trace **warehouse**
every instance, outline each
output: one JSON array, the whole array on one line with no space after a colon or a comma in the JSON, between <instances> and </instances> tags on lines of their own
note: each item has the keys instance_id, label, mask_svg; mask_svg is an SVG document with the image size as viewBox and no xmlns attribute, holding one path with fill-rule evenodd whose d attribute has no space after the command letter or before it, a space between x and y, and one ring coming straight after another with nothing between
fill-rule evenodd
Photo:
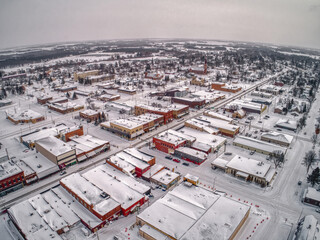
<instances>
[{"instance_id":1,"label":"warehouse","mask_svg":"<svg viewBox=\"0 0 320 240\"><path fill-rule=\"evenodd\" d=\"M206 103L206 101L204 99L196 98L177 97L172 97L172 103L177 103L185 105L188 105L190 108L194 108L199 109L204 107Z\"/></svg>"},{"instance_id":2,"label":"warehouse","mask_svg":"<svg viewBox=\"0 0 320 240\"><path fill-rule=\"evenodd\" d=\"M151 234L154 236L164 235L169 239L178 239L182 240L197 239L234 239L248 217L250 212L250 206L219 195L213 192L189 183L187 184L183 182L176 187L141 213L136 218L136 223L140 226L148 225L140 230L140 235L145 239L156 239L147 237Z\"/></svg>"},{"instance_id":3,"label":"warehouse","mask_svg":"<svg viewBox=\"0 0 320 240\"><path fill-rule=\"evenodd\" d=\"M288 119L280 119L276 122L275 127L277 127L290 130L295 131L296 131L298 125L297 121Z\"/></svg>"},{"instance_id":4,"label":"warehouse","mask_svg":"<svg viewBox=\"0 0 320 240\"><path fill-rule=\"evenodd\" d=\"M308 188L304 190L303 199L304 202L312 205L319 206L320 208L320 192L315 189L316 188L309 187Z\"/></svg>"},{"instance_id":5,"label":"warehouse","mask_svg":"<svg viewBox=\"0 0 320 240\"><path fill-rule=\"evenodd\" d=\"M267 106L263 104L255 103L250 100L246 99L242 100L243 99L237 99L229 103L225 106L225 109L230 112L233 112L237 110L241 109L249 113L255 113L260 114L264 112L267 108Z\"/></svg>"},{"instance_id":6,"label":"warehouse","mask_svg":"<svg viewBox=\"0 0 320 240\"><path fill-rule=\"evenodd\" d=\"M270 143L259 140L252 138L242 136L237 136L233 142L233 145L246 149L268 155L272 154L275 151L279 151L284 154L285 154L287 149L283 147Z\"/></svg>"},{"instance_id":7,"label":"warehouse","mask_svg":"<svg viewBox=\"0 0 320 240\"><path fill-rule=\"evenodd\" d=\"M172 121L173 119L173 112L172 110L168 108L164 108L156 107L145 105L136 105L135 108L135 115L138 116L142 114L150 113L154 114L161 115L164 117L164 124L166 124Z\"/></svg>"}]
</instances>

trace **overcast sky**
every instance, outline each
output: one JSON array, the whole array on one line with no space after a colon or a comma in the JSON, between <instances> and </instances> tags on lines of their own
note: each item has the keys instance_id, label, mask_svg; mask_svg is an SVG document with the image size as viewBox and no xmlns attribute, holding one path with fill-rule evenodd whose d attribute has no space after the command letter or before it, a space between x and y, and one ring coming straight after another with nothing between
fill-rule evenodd
<instances>
[{"instance_id":1,"label":"overcast sky","mask_svg":"<svg viewBox=\"0 0 320 240\"><path fill-rule=\"evenodd\" d=\"M0 0L0 48L47 43L90 40L119 39L146 38L181 38L234 40L280 44L316 48L320 49L320 0Z\"/></svg>"}]
</instances>

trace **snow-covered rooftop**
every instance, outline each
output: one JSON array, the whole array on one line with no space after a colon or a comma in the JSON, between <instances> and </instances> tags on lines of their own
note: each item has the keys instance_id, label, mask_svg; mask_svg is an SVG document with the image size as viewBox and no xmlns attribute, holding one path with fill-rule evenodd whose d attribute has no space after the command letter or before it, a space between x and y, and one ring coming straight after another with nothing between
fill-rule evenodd
<instances>
[{"instance_id":1,"label":"snow-covered rooftop","mask_svg":"<svg viewBox=\"0 0 320 240\"><path fill-rule=\"evenodd\" d=\"M206 116L200 116L196 118L196 119L206 123L210 126L220 129L223 129L231 131L234 131L240 128L237 125L231 124L223 120Z\"/></svg>"},{"instance_id":2,"label":"snow-covered rooftop","mask_svg":"<svg viewBox=\"0 0 320 240\"><path fill-rule=\"evenodd\" d=\"M192 156L196 156L198 158L203 160L207 159L208 155L205 153L188 147L181 147L177 149L174 151L181 152L182 152Z\"/></svg>"},{"instance_id":3,"label":"snow-covered rooftop","mask_svg":"<svg viewBox=\"0 0 320 240\"><path fill-rule=\"evenodd\" d=\"M172 172L166 169L163 169L163 170L159 172L152 176L152 180L153 179L166 185L170 183L174 180L179 177L179 174Z\"/></svg>"},{"instance_id":4,"label":"snow-covered rooftop","mask_svg":"<svg viewBox=\"0 0 320 240\"><path fill-rule=\"evenodd\" d=\"M93 184L101 189L108 194L119 203L120 203L122 208L126 209L128 208L137 202L144 197L143 195L132 189L123 183L116 179L115 179L106 173L101 169L98 167L91 170L90 170L83 174L83 177Z\"/></svg>"},{"instance_id":5,"label":"snow-covered rooftop","mask_svg":"<svg viewBox=\"0 0 320 240\"><path fill-rule=\"evenodd\" d=\"M36 141L37 143L38 144L49 151L50 151L50 153L56 156L60 156L61 155L69 152L74 150L67 144L53 136L49 136L44 138L43 138Z\"/></svg>"},{"instance_id":6,"label":"snow-covered rooftop","mask_svg":"<svg viewBox=\"0 0 320 240\"><path fill-rule=\"evenodd\" d=\"M243 136L238 136L234 139L233 144L239 144L253 148L263 150L263 151L268 153L269 154L275 151L279 151L283 153L286 153L286 148L273 144L263 141L252 138L247 137Z\"/></svg>"},{"instance_id":7,"label":"snow-covered rooftop","mask_svg":"<svg viewBox=\"0 0 320 240\"><path fill-rule=\"evenodd\" d=\"M12 160L6 160L8 161L1 162L0 165L0 180L2 180L10 177L23 172L21 168L16 165Z\"/></svg>"},{"instance_id":8,"label":"snow-covered rooftop","mask_svg":"<svg viewBox=\"0 0 320 240\"><path fill-rule=\"evenodd\" d=\"M264 133L260 136L262 137L270 139L279 141L284 142L290 144L291 144L292 141L294 137L290 135L277 132L275 132L271 131L273 132Z\"/></svg>"},{"instance_id":9,"label":"snow-covered rooftop","mask_svg":"<svg viewBox=\"0 0 320 240\"><path fill-rule=\"evenodd\" d=\"M12 110L7 110L7 115L12 118L12 119L16 121L27 120L35 119L43 117L43 115L30 109L26 109L28 110L18 111L20 110L16 111Z\"/></svg>"}]
</instances>

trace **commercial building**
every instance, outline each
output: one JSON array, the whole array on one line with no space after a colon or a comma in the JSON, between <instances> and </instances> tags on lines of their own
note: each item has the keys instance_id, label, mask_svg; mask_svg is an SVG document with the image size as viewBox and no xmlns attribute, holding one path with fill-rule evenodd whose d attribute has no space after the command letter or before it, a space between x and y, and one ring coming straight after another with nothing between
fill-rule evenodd
<instances>
[{"instance_id":1,"label":"commercial building","mask_svg":"<svg viewBox=\"0 0 320 240\"><path fill-rule=\"evenodd\" d=\"M176 156L180 158L193 163L199 165L204 162L207 158L208 156L207 154L203 152L192 148L186 147L181 147L177 149L175 149L174 154Z\"/></svg>"},{"instance_id":2,"label":"commercial building","mask_svg":"<svg viewBox=\"0 0 320 240\"><path fill-rule=\"evenodd\" d=\"M233 119L229 117L219 113L212 111L206 111L202 114L209 117L218 119L223 120L229 123L233 123Z\"/></svg>"},{"instance_id":3,"label":"commercial building","mask_svg":"<svg viewBox=\"0 0 320 240\"><path fill-rule=\"evenodd\" d=\"M153 146L159 150L160 151L167 153L174 153L177 148L187 145L190 146L196 139L196 138L184 134L171 129L167 130L154 137L153 138Z\"/></svg>"},{"instance_id":4,"label":"commercial building","mask_svg":"<svg viewBox=\"0 0 320 240\"><path fill-rule=\"evenodd\" d=\"M167 190L168 189L176 184L177 184L180 179L180 175L174 172L170 171L166 169L164 169L151 176L151 182L156 184Z\"/></svg>"},{"instance_id":5,"label":"commercial building","mask_svg":"<svg viewBox=\"0 0 320 240\"><path fill-rule=\"evenodd\" d=\"M7 160L0 163L0 196L6 195L8 193L16 190L23 187L24 177L24 171L11 160Z\"/></svg>"},{"instance_id":6,"label":"commercial building","mask_svg":"<svg viewBox=\"0 0 320 240\"><path fill-rule=\"evenodd\" d=\"M239 133L240 127L236 125L232 124L220 119L208 117L209 116L200 116L193 119L189 120L185 122L185 126L197 129L202 129L206 127L213 128L223 135L233 137L237 134Z\"/></svg>"},{"instance_id":7,"label":"commercial building","mask_svg":"<svg viewBox=\"0 0 320 240\"><path fill-rule=\"evenodd\" d=\"M312 205L319 206L320 208L320 192L317 191L317 189L310 187L308 187L308 188L304 190L303 199L304 202Z\"/></svg>"},{"instance_id":8,"label":"commercial building","mask_svg":"<svg viewBox=\"0 0 320 240\"><path fill-rule=\"evenodd\" d=\"M63 93L71 91L77 90L77 86L65 86L61 87L55 88L55 91L63 92Z\"/></svg>"},{"instance_id":9,"label":"commercial building","mask_svg":"<svg viewBox=\"0 0 320 240\"><path fill-rule=\"evenodd\" d=\"M275 132L266 132L268 133L263 133L261 136L261 140L264 141L271 143L274 143L285 147L289 147L291 143L293 140L293 136L286 134Z\"/></svg>"},{"instance_id":10,"label":"commercial building","mask_svg":"<svg viewBox=\"0 0 320 240\"><path fill-rule=\"evenodd\" d=\"M133 148L128 148L118 153L117 154L106 159L106 161L108 164L121 171L140 177L146 172L151 168L149 167L155 164L155 157L145 153L137 149Z\"/></svg>"},{"instance_id":11,"label":"commercial building","mask_svg":"<svg viewBox=\"0 0 320 240\"><path fill-rule=\"evenodd\" d=\"M125 104L120 103L116 102L106 102L105 104L105 108L108 109L120 112L120 111L126 114L130 114L129 115L133 114L134 110L134 108Z\"/></svg>"},{"instance_id":12,"label":"commercial building","mask_svg":"<svg viewBox=\"0 0 320 240\"><path fill-rule=\"evenodd\" d=\"M53 136L49 136L44 138L40 139L35 142L35 147L38 152L39 152L51 161L56 164L61 168L66 168L64 167L69 166L77 163L76 157L76 153L75 149L73 149L67 144Z\"/></svg>"},{"instance_id":13,"label":"commercial building","mask_svg":"<svg viewBox=\"0 0 320 240\"><path fill-rule=\"evenodd\" d=\"M81 176L79 173L75 173L64 178L60 180L60 185L65 189L81 204L101 220L111 220L115 216L120 214L121 208L119 203L112 198L112 196L108 196L100 189Z\"/></svg>"},{"instance_id":14,"label":"commercial building","mask_svg":"<svg viewBox=\"0 0 320 240\"><path fill-rule=\"evenodd\" d=\"M237 99L229 103L225 106L225 110L231 112L233 112L241 109L249 113L255 113L260 114L264 112L267 108L267 106L263 104L261 104L255 103L250 100L246 99Z\"/></svg>"},{"instance_id":15,"label":"commercial building","mask_svg":"<svg viewBox=\"0 0 320 240\"><path fill-rule=\"evenodd\" d=\"M45 95L37 98L37 103L41 104L42 105L46 104L47 102L53 99L52 96Z\"/></svg>"},{"instance_id":16,"label":"commercial building","mask_svg":"<svg viewBox=\"0 0 320 240\"><path fill-rule=\"evenodd\" d=\"M276 173L275 169L271 167L270 163L266 163L252 159L237 155L235 155L230 161L220 158L215 159L211 164L213 169L218 168L223 169L227 173L231 174L246 181L255 182L259 184L264 187L269 185L273 179Z\"/></svg>"},{"instance_id":17,"label":"commercial building","mask_svg":"<svg viewBox=\"0 0 320 240\"><path fill-rule=\"evenodd\" d=\"M237 110L232 113L232 117L234 118L238 118L241 119L245 117L246 115L246 111L242 110L244 109L241 109Z\"/></svg>"},{"instance_id":18,"label":"commercial building","mask_svg":"<svg viewBox=\"0 0 320 240\"><path fill-rule=\"evenodd\" d=\"M78 163L79 162L81 162L98 155L110 149L110 145L108 141L107 141L88 135L84 136L77 136L71 137L69 142L68 143L72 148L76 150L76 155Z\"/></svg>"},{"instance_id":19,"label":"commercial building","mask_svg":"<svg viewBox=\"0 0 320 240\"><path fill-rule=\"evenodd\" d=\"M133 95L137 93L137 89L132 87L128 88L130 87L120 87L119 89L118 87L118 92L127 94L132 95Z\"/></svg>"},{"instance_id":20,"label":"commercial building","mask_svg":"<svg viewBox=\"0 0 320 240\"><path fill-rule=\"evenodd\" d=\"M140 136L146 132L150 131L164 124L164 118L162 115L150 114L144 114L142 115L137 116L133 117L130 117L126 119L120 119L107 122L104 122L100 124L101 128L104 129L129 140L131 140L135 139Z\"/></svg>"},{"instance_id":21,"label":"commercial building","mask_svg":"<svg viewBox=\"0 0 320 240\"><path fill-rule=\"evenodd\" d=\"M144 78L148 79L157 80L161 80L164 76L158 73L155 73L145 72Z\"/></svg>"},{"instance_id":22,"label":"commercial building","mask_svg":"<svg viewBox=\"0 0 320 240\"><path fill-rule=\"evenodd\" d=\"M104 171L103 166L99 166L95 168L88 171L82 175L85 179L100 189L107 194L117 202L121 205L121 211L122 215L127 216L131 213L136 211L144 204L146 200L144 195L139 193L120 181L119 181Z\"/></svg>"},{"instance_id":23,"label":"commercial building","mask_svg":"<svg viewBox=\"0 0 320 240\"><path fill-rule=\"evenodd\" d=\"M252 94L250 95L262 98L272 98L273 96L273 94L264 92L256 91L254 91L250 93Z\"/></svg>"},{"instance_id":24,"label":"commercial building","mask_svg":"<svg viewBox=\"0 0 320 240\"><path fill-rule=\"evenodd\" d=\"M79 112L79 115L80 117L90 121L93 121L98 120L99 116L99 112L96 111L91 109L86 109L86 110Z\"/></svg>"},{"instance_id":25,"label":"commercial building","mask_svg":"<svg viewBox=\"0 0 320 240\"><path fill-rule=\"evenodd\" d=\"M5 100L0 100L0 107L11 105L13 102L11 100L3 99Z\"/></svg>"},{"instance_id":26,"label":"commercial building","mask_svg":"<svg viewBox=\"0 0 320 240\"><path fill-rule=\"evenodd\" d=\"M207 62L205 59L205 63L202 68L202 66L199 67L195 66L194 66L188 69L188 72L191 73L202 75L206 75L207 73Z\"/></svg>"},{"instance_id":27,"label":"commercial building","mask_svg":"<svg viewBox=\"0 0 320 240\"><path fill-rule=\"evenodd\" d=\"M74 73L74 81L78 81L80 77L81 78L83 79L90 76L94 76L99 74L99 71L97 70L94 70L90 71L80 72Z\"/></svg>"},{"instance_id":28,"label":"commercial building","mask_svg":"<svg viewBox=\"0 0 320 240\"><path fill-rule=\"evenodd\" d=\"M120 99L120 95L108 93L104 93L104 94L99 96L98 99L104 102L110 101L114 101Z\"/></svg>"},{"instance_id":29,"label":"commercial building","mask_svg":"<svg viewBox=\"0 0 320 240\"><path fill-rule=\"evenodd\" d=\"M167 123L172 121L173 119L173 111L169 108L162 108L145 105L141 104L142 105L136 105L134 109L135 111L135 115L138 116L142 114L150 113L160 115L162 115L164 119L164 124L168 124Z\"/></svg>"},{"instance_id":30,"label":"commercial building","mask_svg":"<svg viewBox=\"0 0 320 240\"><path fill-rule=\"evenodd\" d=\"M176 97L172 97L171 99L173 103L177 103L185 105L188 105L190 108L194 108L199 109L204 107L206 103L206 101L204 99L196 98L177 97Z\"/></svg>"},{"instance_id":31,"label":"commercial building","mask_svg":"<svg viewBox=\"0 0 320 240\"><path fill-rule=\"evenodd\" d=\"M235 93L241 91L242 89L241 87L232 85L229 85L225 83L221 82L214 82L211 84L211 88L215 90L220 91Z\"/></svg>"},{"instance_id":32,"label":"commercial building","mask_svg":"<svg viewBox=\"0 0 320 240\"><path fill-rule=\"evenodd\" d=\"M276 151L278 151L284 154L285 154L287 149L278 145L277 145L263 141L252 138L242 136L238 136L234 139L233 144L233 145L246 149L250 150L251 151L255 151L264 154L269 155Z\"/></svg>"},{"instance_id":33,"label":"commercial building","mask_svg":"<svg viewBox=\"0 0 320 240\"><path fill-rule=\"evenodd\" d=\"M58 98L47 101L48 104L51 104L64 103L68 102L68 98L64 97L59 97L61 98Z\"/></svg>"},{"instance_id":34,"label":"commercial building","mask_svg":"<svg viewBox=\"0 0 320 240\"><path fill-rule=\"evenodd\" d=\"M177 239L181 240L198 239L234 239L248 217L250 212L250 207L240 202L227 198L205 189L194 185L188 182L183 182L176 187L141 213L136 218L136 223L140 226L144 226L139 229L139 234L145 239Z\"/></svg>"},{"instance_id":35,"label":"commercial building","mask_svg":"<svg viewBox=\"0 0 320 240\"><path fill-rule=\"evenodd\" d=\"M67 102L65 103L51 103L47 104L48 108L54 111L58 112L62 114L66 114L69 113L83 109L84 109L84 107L83 105L79 105L75 103Z\"/></svg>"},{"instance_id":36,"label":"commercial building","mask_svg":"<svg viewBox=\"0 0 320 240\"><path fill-rule=\"evenodd\" d=\"M225 99L225 95L226 94L215 91L207 91L199 90L201 91L197 91L190 93L191 95L192 96L199 99L205 100L206 105L207 104L216 102L220 100Z\"/></svg>"},{"instance_id":37,"label":"commercial building","mask_svg":"<svg viewBox=\"0 0 320 240\"><path fill-rule=\"evenodd\" d=\"M19 110L17 111L6 111L7 117L7 119L14 123L14 124L23 123L36 123L45 120L45 117L41 114L30 109L26 110L19 112Z\"/></svg>"},{"instance_id":38,"label":"commercial building","mask_svg":"<svg viewBox=\"0 0 320 240\"><path fill-rule=\"evenodd\" d=\"M195 137L197 139L189 146L192 148L196 150L201 151L207 154L211 153L209 152L214 152L219 151L219 149L225 146L227 139L223 137L216 135L210 134L204 131L199 131L195 129L187 127L182 127L184 128L179 129L179 132L189 136Z\"/></svg>"},{"instance_id":39,"label":"commercial building","mask_svg":"<svg viewBox=\"0 0 320 240\"><path fill-rule=\"evenodd\" d=\"M261 92L269 93L275 95L279 95L281 91L281 87L273 85L263 85L265 86L261 86L259 89L260 93Z\"/></svg>"},{"instance_id":40,"label":"commercial building","mask_svg":"<svg viewBox=\"0 0 320 240\"><path fill-rule=\"evenodd\" d=\"M296 131L298 125L297 121L288 119L280 119L276 122L275 127L277 127L293 131Z\"/></svg>"}]
</instances>

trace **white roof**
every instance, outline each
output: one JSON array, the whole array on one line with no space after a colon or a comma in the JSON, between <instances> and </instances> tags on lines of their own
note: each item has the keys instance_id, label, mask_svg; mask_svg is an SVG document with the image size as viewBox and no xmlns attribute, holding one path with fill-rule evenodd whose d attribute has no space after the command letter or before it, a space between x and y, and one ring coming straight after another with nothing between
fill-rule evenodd
<instances>
[{"instance_id":1,"label":"white roof","mask_svg":"<svg viewBox=\"0 0 320 240\"><path fill-rule=\"evenodd\" d=\"M212 234L218 234L218 239L228 239L244 217L250 207L238 202L223 197L205 189L191 185L192 186L185 186L184 184L180 184L161 199L160 199L148 208L143 211L138 217L150 225L164 233L176 239L212 239ZM205 231L201 230L205 227Z\"/></svg>"},{"instance_id":2,"label":"white roof","mask_svg":"<svg viewBox=\"0 0 320 240\"><path fill-rule=\"evenodd\" d=\"M101 189L108 194L120 204L122 208L126 209L141 200L144 196L136 191L128 187L128 186L121 182L115 179L106 173L98 167L96 167L83 174L83 177L87 179L90 182Z\"/></svg>"},{"instance_id":3,"label":"white roof","mask_svg":"<svg viewBox=\"0 0 320 240\"><path fill-rule=\"evenodd\" d=\"M239 155L235 155L229 162L227 165L228 168L232 168L239 171L255 176L262 178L264 178L271 167L271 165L267 163L265 163L252 159L244 157Z\"/></svg>"},{"instance_id":4,"label":"white roof","mask_svg":"<svg viewBox=\"0 0 320 240\"><path fill-rule=\"evenodd\" d=\"M168 170L166 169L164 169L162 170L151 177L153 179L157 181L166 185L170 183L174 180L179 177L179 174L176 173Z\"/></svg>"},{"instance_id":5,"label":"white roof","mask_svg":"<svg viewBox=\"0 0 320 240\"><path fill-rule=\"evenodd\" d=\"M229 123L223 120L215 118L213 118L205 116L200 116L195 119L202 121L206 123L210 126L220 129L226 129L224 130L234 131L240 128L239 127L239 126L232 124Z\"/></svg>"},{"instance_id":6,"label":"white roof","mask_svg":"<svg viewBox=\"0 0 320 240\"><path fill-rule=\"evenodd\" d=\"M72 140L67 143L71 146L74 146L75 148L80 150L84 152L88 152L91 151L96 148L101 147L109 143L108 141L102 140L98 138L94 137L90 135L85 135L80 136L74 136L70 138Z\"/></svg>"},{"instance_id":7,"label":"white roof","mask_svg":"<svg viewBox=\"0 0 320 240\"><path fill-rule=\"evenodd\" d=\"M276 126L286 128L293 130L297 129L297 125L298 125L297 121L288 119L279 119L276 124Z\"/></svg>"},{"instance_id":8,"label":"white roof","mask_svg":"<svg viewBox=\"0 0 320 240\"><path fill-rule=\"evenodd\" d=\"M196 182L199 180L199 177L192 175L188 173L185 175L185 179L186 178Z\"/></svg>"},{"instance_id":9,"label":"white roof","mask_svg":"<svg viewBox=\"0 0 320 240\"><path fill-rule=\"evenodd\" d=\"M287 152L286 151L286 148L273 144L263 141L252 138L242 136L238 136L234 139L233 143L235 144L236 143L253 148L262 150L268 153L269 154L275 151L280 151L283 153Z\"/></svg>"},{"instance_id":10,"label":"white roof","mask_svg":"<svg viewBox=\"0 0 320 240\"><path fill-rule=\"evenodd\" d=\"M25 162L29 167L35 171L37 175L40 179L53 173L59 171L59 167L54 163L39 153L35 153L32 155L21 159L21 161Z\"/></svg>"},{"instance_id":11,"label":"white roof","mask_svg":"<svg viewBox=\"0 0 320 240\"><path fill-rule=\"evenodd\" d=\"M155 164L151 166L150 165L150 169L142 174L142 176L147 178L151 177L159 171L164 168L164 166L160 164L156 164L158 163Z\"/></svg>"},{"instance_id":12,"label":"white roof","mask_svg":"<svg viewBox=\"0 0 320 240\"><path fill-rule=\"evenodd\" d=\"M233 119L222 114L217 113L213 111L207 111L203 114L214 118L215 118L223 120L229 122L229 123L233 121Z\"/></svg>"},{"instance_id":13,"label":"white roof","mask_svg":"<svg viewBox=\"0 0 320 240\"><path fill-rule=\"evenodd\" d=\"M95 227L102 223L102 220L101 220L81 204L72 197L62 186L54 187L51 191L65 204L63 208L67 207L71 209L71 211L88 225L92 227ZM59 208L61 207L60 205Z\"/></svg>"},{"instance_id":14,"label":"white roof","mask_svg":"<svg viewBox=\"0 0 320 240\"><path fill-rule=\"evenodd\" d=\"M10 177L23 172L21 168L16 165L12 160L6 160L8 161L1 162L0 165L0 180L3 180Z\"/></svg>"},{"instance_id":15,"label":"white roof","mask_svg":"<svg viewBox=\"0 0 320 240\"><path fill-rule=\"evenodd\" d=\"M86 110L80 112L83 114L90 116L98 114L98 112L94 110L90 109L86 109Z\"/></svg>"},{"instance_id":16,"label":"white roof","mask_svg":"<svg viewBox=\"0 0 320 240\"><path fill-rule=\"evenodd\" d=\"M101 165L97 168L99 168L104 172L114 178L121 181L121 182L129 187L134 190L140 193L140 194L144 194L150 190L150 187L147 186L142 183L139 182L132 177L129 176L110 166L106 164L102 165Z\"/></svg>"},{"instance_id":17,"label":"white roof","mask_svg":"<svg viewBox=\"0 0 320 240\"><path fill-rule=\"evenodd\" d=\"M269 133L264 133L260 136L262 137L270 139L279 141L284 142L290 144L291 144L292 141L294 137L290 135L276 132L267 132Z\"/></svg>"},{"instance_id":18,"label":"white roof","mask_svg":"<svg viewBox=\"0 0 320 240\"><path fill-rule=\"evenodd\" d=\"M169 129L169 130L163 132L154 137L155 138L172 144L177 145L178 145L184 142L185 141L193 141L196 139L193 137L191 137L184 134L180 132L178 132L174 130Z\"/></svg>"},{"instance_id":19,"label":"white roof","mask_svg":"<svg viewBox=\"0 0 320 240\"><path fill-rule=\"evenodd\" d=\"M217 166L221 168L225 169L229 161L221 158L219 157L215 159L212 163L212 165Z\"/></svg>"},{"instance_id":20,"label":"white roof","mask_svg":"<svg viewBox=\"0 0 320 240\"><path fill-rule=\"evenodd\" d=\"M61 237L53 230L51 228L44 220L39 214L32 206L28 200L26 200L14 205L8 209L8 212L24 234L26 235L27 239L36 240L43 240L50 239L52 235L57 239L61 239Z\"/></svg>"},{"instance_id":21,"label":"white roof","mask_svg":"<svg viewBox=\"0 0 320 240\"><path fill-rule=\"evenodd\" d=\"M116 155L115 156L111 156L108 161L112 162L114 164L119 167L125 172L129 173L135 170L135 166Z\"/></svg>"},{"instance_id":22,"label":"white roof","mask_svg":"<svg viewBox=\"0 0 320 240\"><path fill-rule=\"evenodd\" d=\"M304 217L303 220L302 227L301 225L300 231L297 232L295 240L314 240L319 239L320 235L320 234L319 230L320 226L316 218L312 215L308 215Z\"/></svg>"},{"instance_id":23,"label":"white roof","mask_svg":"<svg viewBox=\"0 0 320 240\"><path fill-rule=\"evenodd\" d=\"M19 109L16 113L14 110L7 110L7 114L13 119L17 121L21 120L25 120L36 119L42 117L43 117L43 115L30 109L26 109L28 110L19 111Z\"/></svg>"},{"instance_id":24,"label":"white roof","mask_svg":"<svg viewBox=\"0 0 320 240\"><path fill-rule=\"evenodd\" d=\"M315 188L309 187L308 187L306 191L305 197L319 201L320 201L320 192L318 192Z\"/></svg>"},{"instance_id":25,"label":"white roof","mask_svg":"<svg viewBox=\"0 0 320 240\"><path fill-rule=\"evenodd\" d=\"M203 160L207 159L208 155L205 153L188 147L180 147L174 151L181 152L182 152L192 156L196 156L198 158Z\"/></svg>"},{"instance_id":26,"label":"white roof","mask_svg":"<svg viewBox=\"0 0 320 240\"><path fill-rule=\"evenodd\" d=\"M230 239L230 238L250 209L250 207L241 203L235 201L231 199L223 197L220 197L201 217L183 236L180 240L199 239Z\"/></svg>"},{"instance_id":27,"label":"white roof","mask_svg":"<svg viewBox=\"0 0 320 240\"><path fill-rule=\"evenodd\" d=\"M154 158L154 157L139 150L135 148L126 148L128 149L124 149L123 151L132 156L139 159L144 162L148 162Z\"/></svg>"},{"instance_id":28,"label":"white roof","mask_svg":"<svg viewBox=\"0 0 320 240\"><path fill-rule=\"evenodd\" d=\"M112 197L108 199L104 199L99 195L103 192L97 187L96 187L91 183L81 176L80 176L79 172L74 174L70 175L60 180L63 184L64 184L90 206L93 206L94 210L101 214L102 215L104 215L109 212L115 208L119 205Z\"/></svg>"},{"instance_id":29,"label":"white roof","mask_svg":"<svg viewBox=\"0 0 320 240\"><path fill-rule=\"evenodd\" d=\"M116 154L116 156L127 162L136 167L141 169L145 169L149 167L149 164L148 164L141 160L123 151L124 152L120 152Z\"/></svg>"},{"instance_id":30,"label":"white roof","mask_svg":"<svg viewBox=\"0 0 320 240\"><path fill-rule=\"evenodd\" d=\"M184 127L178 131L181 132L185 134L186 135L192 136L196 138L196 142L194 144L197 142L202 143L208 145L213 148L215 148L223 144L226 140L226 138L216 135L205 132L202 132L192 128L187 127Z\"/></svg>"},{"instance_id":31,"label":"white roof","mask_svg":"<svg viewBox=\"0 0 320 240\"><path fill-rule=\"evenodd\" d=\"M65 143L61 140L53 136L50 136L43 138L36 141L36 143L43 147L44 148L52 154L56 156L60 156L61 155L69 152L74 151L69 145Z\"/></svg>"}]
</instances>

